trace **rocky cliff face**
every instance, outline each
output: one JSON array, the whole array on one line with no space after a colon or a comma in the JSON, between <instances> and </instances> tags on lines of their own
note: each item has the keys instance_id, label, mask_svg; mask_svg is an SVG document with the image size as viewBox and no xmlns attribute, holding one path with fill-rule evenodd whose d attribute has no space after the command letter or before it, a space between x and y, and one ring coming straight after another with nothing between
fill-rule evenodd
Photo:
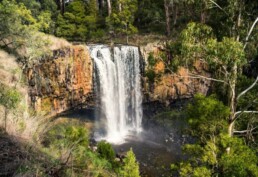
<instances>
[{"instance_id":1,"label":"rocky cliff face","mask_svg":"<svg viewBox=\"0 0 258 177\"><path fill-rule=\"evenodd\" d=\"M71 108L86 105L90 105L94 104L93 95L93 64L87 46L79 45L74 46L70 45L53 51L53 56L43 60L26 70L29 86L29 94L33 108L38 112L42 111L50 115L55 115ZM164 72L165 68L165 64L161 61L156 63L155 68L155 72L159 75L154 82L149 81L147 77L143 77L143 81L144 102L150 102L157 101L161 103L169 104L174 101L180 99L190 98L197 93L207 94L210 85L210 81L193 78L189 75L189 71L181 66L175 74L167 74ZM144 62L145 70L148 66L148 62L147 60L150 53L158 55L163 44L153 43L139 48ZM204 64L199 61L195 63L192 73L208 77L210 76Z\"/></svg>"},{"instance_id":2,"label":"rocky cliff face","mask_svg":"<svg viewBox=\"0 0 258 177\"><path fill-rule=\"evenodd\" d=\"M187 68L179 67L177 71L173 74L169 74L165 73L165 63L160 61L155 64L154 68L154 72L159 76L155 78L154 82L149 81L147 77L144 77L143 89L144 91L144 102L152 102L157 101L161 103L165 103L167 105L179 99L184 99L191 98L197 93L201 93L205 95L207 94L210 87L211 81L202 79L197 79L194 75L200 75L206 77L210 77L210 73L208 71L207 67L201 61L197 61L194 65L194 67L190 72ZM163 46L162 43L154 43L141 47L140 46L141 53L145 60L146 64L146 70L148 66L148 62L147 60L151 52L154 56L158 55Z\"/></svg>"},{"instance_id":3,"label":"rocky cliff face","mask_svg":"<svg viewBox=\"0 0 258 177\"><path fill-rule=\"evenodd\" d=\"M86 46L78 45L76 46L71 46L53 51L53 57L48 58L36 64L32 67L27 69L27 76L30 88L29 94L31 99L31 103L35 110L39 112L42 111L48 114L54 115L60 113L73 107L79 106L91 100L92 90L93 86L92 82L92 71L93 65L88 51Z\"/></svg>"}]
</instances>

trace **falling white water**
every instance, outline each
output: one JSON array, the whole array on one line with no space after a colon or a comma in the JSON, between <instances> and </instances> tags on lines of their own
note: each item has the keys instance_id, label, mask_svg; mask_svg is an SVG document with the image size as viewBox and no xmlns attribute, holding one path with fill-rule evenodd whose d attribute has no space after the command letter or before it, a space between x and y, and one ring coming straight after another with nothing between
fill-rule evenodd
<instances>
[{"instance_id":1,"label":"falling white water","mask_svg":"<svg viewBox=\"0 0 258 177\"><path fill-rule=\"evenodd\" d=\"M113 52L108 46L102 45L95 45L89 47L91 53L91 57L94 59L96 73L95 82L98 88L97 89L100 101L101 111L101 119L106 119L106 134L104 138L108 141L114 143L119 143L123 141L126 136L129 132L137 132L141 131L142 111L141 103L142 103L141 85L140 66L140 59L138 47L128 46L114 47Z\"/></svg>"}]
</instances>

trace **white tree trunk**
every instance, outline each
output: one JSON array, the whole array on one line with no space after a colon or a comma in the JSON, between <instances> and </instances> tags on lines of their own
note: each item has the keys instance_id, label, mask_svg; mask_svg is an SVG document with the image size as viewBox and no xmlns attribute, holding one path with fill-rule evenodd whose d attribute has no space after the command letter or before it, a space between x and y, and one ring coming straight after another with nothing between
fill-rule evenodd
<instances>
[{"instance_id":1,"label":"white tree trunk","mask_svg":"<svg viewBox=\"0 0 258 177\"><path fill-rule=\"evenodd\" d=\"M166 20L166 30L167 36L170 36L170 29L171 31L170 24L170 14L169 5L169 1L168 0L164 0L164 5Z\"/></svg>"},{"instance_id":2,"label":"white tree trunk","mask_svg":"<svg viewBox=\"0 0 258 177\"><path fill-rule=\"evenodd\" d=\"M236 116L235 111L236 113L236 94L235 89L236 91L237 72L237 64L234 64L233 68L232 69L232 75L230 76L229 85L229 102L230 112L229 123L228 132L230 137L234 136L233 135L234 123Z\"/></svg>"},{"instance_id":3,"label":"white tree trunk","mask_svg":"<svg viewBox=\"0 0 258 177\"><path fill-rule=\"evenodd\" d=\"M111 1L112 0L107 0L108 10L108 16L110 16L112 12Z\"/></svg>"}]
</instances>

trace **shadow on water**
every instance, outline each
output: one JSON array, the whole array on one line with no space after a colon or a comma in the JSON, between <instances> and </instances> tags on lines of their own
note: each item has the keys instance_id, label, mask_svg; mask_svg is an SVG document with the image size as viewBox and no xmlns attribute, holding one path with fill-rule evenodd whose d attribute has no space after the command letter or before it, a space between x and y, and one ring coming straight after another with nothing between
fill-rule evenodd
<instances>
[{"instance_id":1,"label":"shadow on water","mask_svg":"<svg viewBox=\"0 0 258 177\"><path fill-rule=\"evenodd\" d=\"M157 121L155 116L151 118L146 116L143 119L143 129L141 133L134 132L130 132L126 138L124 144L111 144L119 156L124 156L129 149L132 148L140 165L141 175L151 177L167 176L171 176L170 167L171 163L178 162L184 158L182 154L181 149L182 145L188 141L188 137L182 134L182 129L186 123L179 116L169 121L169 127L167 122L159 123ZM66 118L77 119L84 121L93 125L93 130L92 135L99 132L104 130L98 128L101 121L96 117L96 110L93 108L90 109L83 109L79 110L71 111L61 116ZM162 114L159 118L163 118ZM166 118L166 115L163 116Z\"/></svg>"},{"instance_id":2,"label":"shadow on water","mask_svg":"<svg viewBox=\"0 0 258 177\"><path fill-rule=\"evenodd\" d=\"M170 167L171 163L178 162L183 159L181 150L181 146L187 141L187 137L181 133L181 130L177 128L181 126L177 126L179 120L174 120L174 127L168 127L158 124L152 120L144 121L143 130L141 133L131 132L126 138L126 142L122 144L118 145L113 145L113 146L118 154L123 154L131 148L132 148L140 165L142 176L154 177L165 176L171 176Z\"/></svg>"}]
</instances>

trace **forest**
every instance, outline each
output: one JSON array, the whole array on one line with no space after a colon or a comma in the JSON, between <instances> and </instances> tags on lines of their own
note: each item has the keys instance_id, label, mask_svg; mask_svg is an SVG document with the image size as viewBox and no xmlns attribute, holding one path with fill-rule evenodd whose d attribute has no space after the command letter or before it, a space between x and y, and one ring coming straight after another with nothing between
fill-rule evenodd
<instances>
[{"instance_id":1,"label":"forest","mask_svg":"<svg viewBox=\"0 0 258 177\"><path fill-rule=\"evenodd\" d=\"M131 76L141 75L141 94L142 113L142 124L151 121L173 130L163 120L173 123L179 116L185 124L180 133L189 138L186 143L180 144L180 159L164 165L167 171L159 176L204 177L258 177L258 1L254 0L0 0L0 109L0 176L51 176L55 177L72 176L117 176L121 177L158 176L144 171L145 167L131 147L121 155L111 142L92 140L92 130L84 120L66 119L59 120L58 116L69 109L80 109L87 100L79 104L67 101L76 94L84 96L85 89L73 92L81 80L74 81L77 73L82 81L85 62L73 60L80 55L92 58L92 74L86 73L87 77L91 77L89 83L95 82L92 87L102 82L91 80L105 76L95 72L101 72L95 59L103 54L101 48L93 57L94 47L89 47L89 55L80 53L86 47L76 48L76 46L90 46L94 43L109 46L113 57L117 56L116 46L136 46L140 54L133 53L131 59L143 57L143 72L132 68L122 71L139 72ZM174 79L184 85L175 89L175 97L167 96L162 103L159 99L166 91L154 92L161 82L168 87ZM67 94L60 96L62 105L72 105L54 115L50 115L57 104L53 99L69 90ZM196 82L199 88L184 97L183 88L190 90ZM157 46L150 45L151 50L146 57L141 47L156 43ZM52 71L52 64L61 68L67 56L66 68ZM175 102L182 103L179 111L172 107ZM136 94L136 80L129 94ZM125 108L131 110L139 97ZM157 100L151 102L150 95L156 93ZM126 48L118 47L122 54L125 50L132 51ZM120 91L118 86L117 95L128 93ZM203 91L207 82L208 88L204 95ZM43 99L40 104L34 100ZM102 97L99 104L105 104ZM101 86L99 95L103 95ZM148 121L148 114L153 118ZM120 84L119 76L115 76ZM94 109L102 109L94 105ZM42 85L48 85L44 90ZM182 70L187 74L180 74ZM161 72L158 66L162 66ZM146 150L141 148L142 153ZM129 99L127 95L124 99ZM39 112L38 107L42 108Z\"/></svg>"}]
</instances>

